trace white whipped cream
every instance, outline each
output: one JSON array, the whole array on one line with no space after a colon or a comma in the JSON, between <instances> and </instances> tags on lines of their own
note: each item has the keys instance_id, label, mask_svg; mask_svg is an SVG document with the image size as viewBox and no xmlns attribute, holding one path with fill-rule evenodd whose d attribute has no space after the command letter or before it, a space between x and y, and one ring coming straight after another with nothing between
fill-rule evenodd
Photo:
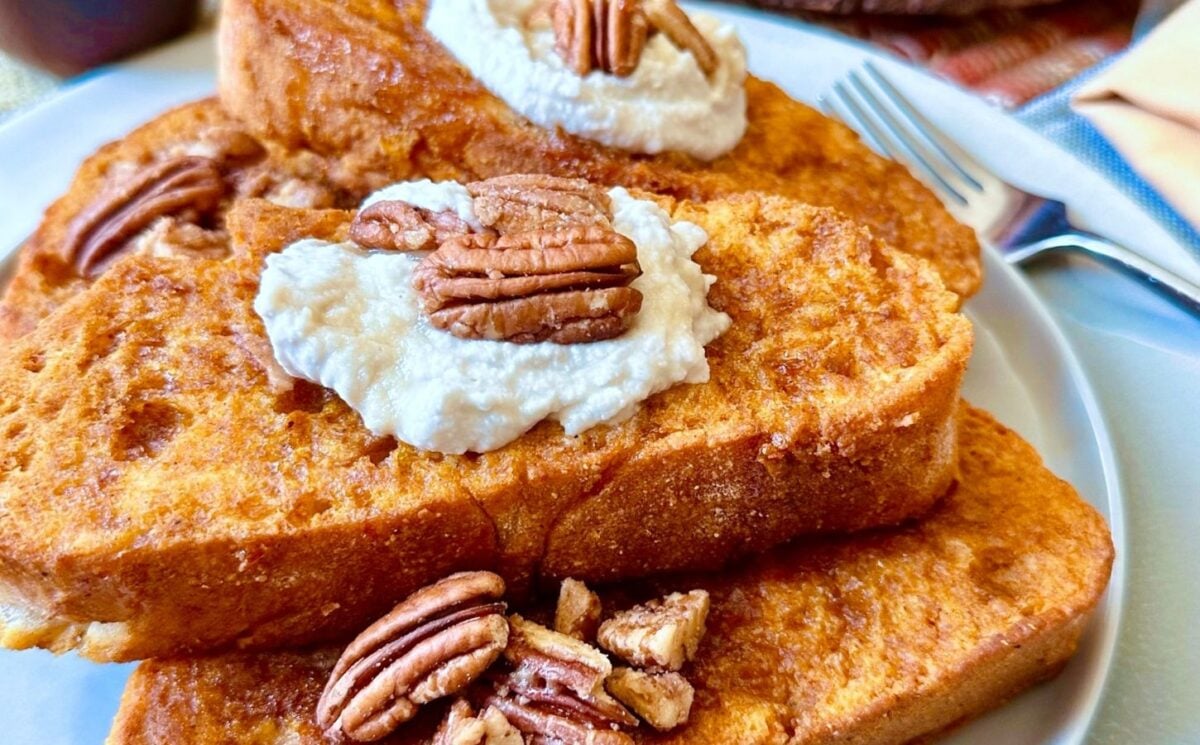
<instances>
[{"instance_id":1,"label":"white whipped cream","mask_svg":"<svg viewBox=\"0 0 1200 745\"><path fill-rule=\"evenodd\" d=\"M432 0L425 26L489 90L526 118L545 128L560 126L566 131L603 144L641 153L680 151L708 161L728 152L741 140L746 128L745 51L733 28L706 14L691 13L692 21L718 55L720 65L709 80L689 52L677 48L662 34L655 34L646 45L639 67L625 79L596 70L581 78L555 53L553 32L547 28L529 29L525 22L539 0Z\"/></svg>"},{"instance_id":2,"label":"white whipped cream","mask_svg":"<svg viewBox=\"0 0 1200 745\"><path fill-rule=\"evenodd\" d=\"M287 373L331 388L362 416L365 425L377 435L390 435L419 448L447 453L483 452L502 447L544 419L558 420L570 436L601 423L616 422L631 415L641 401L678 383L703 383L709 376L704 346L728 329L730 318L707 305L707 291L714 281L690 258L708 239L700 226L674 221L654 203L633 198L622 188L611 189L615 229L635 242L643 274L631 284L644 294L643 304L629 331L615 339L567 346L548 342L531 344L461 339L432 327L423 316L410 279L420 254L365 251L353 244L302 240L267 258L254 308L263 321L276 358ZM459 184L424 184L410 187L416 206L457 203Z\"/></svg>"}]
</instances>

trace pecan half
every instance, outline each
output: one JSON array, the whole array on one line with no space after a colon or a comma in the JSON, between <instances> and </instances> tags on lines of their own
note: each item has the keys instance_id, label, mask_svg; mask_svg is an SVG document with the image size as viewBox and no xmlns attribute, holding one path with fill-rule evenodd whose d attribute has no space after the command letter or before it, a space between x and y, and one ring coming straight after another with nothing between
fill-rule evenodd
<instances>
[{"instance_id":1,"label":"pecan half","mask_svg":"<svg viewBox=\"0 0 1200 745\"><path fill-rule=\"evenodd\" d=\"M601 709L606 709L623 723L635 723L621 707L604 692L603 683L612 670L612 665L601 651L590 645L527 620L514 614L510 619L511 631L509 644L504 653L506 660L514 666L509 681L521 693L548 684L572 691L581 701L592 702Z\"/></svg>"},{"instance_id":2,"label":"pecan half","mask_svg":"<svg viewBox=\"0 0 1200 745\"><path fill-rule=\"evenodd\" d=\"M640 0L553 0L550 9L551 23L554 30L556 51L576 73L582 76L596 69L621 77L629 76L637 69L648 35L647 19L639 7Z\"/></svg>"},{"instance_id":3,"label":"pecan half","mask_svg":"<svg viewBox=\"0 0 1200 745\"><path fill-rule=\"evenodd\" d=\"M352 221L349 232L350 239L364 248L409 251L433 250L441 243L452 238L472 233L471 226L451 212L436 212L396 200L378 201L360 211Z\"/></svg>"},{"instance_id":4,"label":"pecan half","mask_svg":"<svg viewBox=\"0 0 1200 745\"><path fill-rule=\"evenodd\" d=\"M581 76L588 74L594 67L594 48L593 44L594 20L592 15L591 0L551 0L550 9L551 23L554 30L556 51L571 69Z\"/></svg>"},{"instance_id":5,"label":"pecan half","mask_svg":"<svg viewBox=\"0 0 1200 745\"><path fill-rule=\"evenodd\" d=\"M317 706L317 721L330 737L364 741L378 740L414 716L420 705L461 691L487 669L502 653L509 636L504 603L499 601L505 589L503 579L489 572L457 573L411 595L354 640L341 655Z\"/></svg>"},{"instance_id":6,"label":"pecan half","mask_svg":"<svg viewBox=\"0 0 1200 745\"><path fill-rule=\"evenodd\" d=\"M569 743L586 743L590 745L632 745L634 739L622 731L603 727L577 720L568 714L564 715L544 706L539 706L499 693L494 693L484 698L486 704L497 709L518 729L530 737L529 742L550 744Z\"/></svg>"},{"instance_id":7,"label":"pecan half","mask_svg":"<svg viewBox=\"0 0 1200 745\"><path fill-rule=\"evenodd\" d=\"M524 745L524 738L519 730L514 727L497 708L490 706L478 715L467 701L460 699L453 704L434 737L432 745Z\"/></svg>"},{"instance_id":8,"label":"pecan half","mask_svg":"<svg viewBox=\"0 0 1200 745\"><path fill-rule=\"evenodd\" d=\"M690 52L706 76L712 76L719 64L718 57L708 42L674 0L550 0L550 18L555 37L555 50L573 71L582 76L596 69L621 77L632 75L639 63L650 31L661 32L678 48Z\"/></svg>"},{"instance_id":9,"label":"pecan half","mask_svg":"<svg viewBox=\"0 0 1200 745\"><path fill-rule=\"evenodd\" d=\"M604 682L612 670L611 662L598 650L578 640L556 632L515 615L510 618L511 631L508 648L503 653L512 670L495 682L494 689L484 702L497 708L520 730L531 735L540 735L569 742L629 742L628 737L617 731L622 726L635 727L638 720L604 689Z\"/></svg>"},{"instance_id":10,"label":"pecan half","mask_svg":"<svg viewBox=\"0 0 1200 745\"><path fill-rule=\"evenodd\" d=\"M556 608L554 624L557 632L589 643L594 641L599 626L602 609L601 602L598 595L587 588L583 582L569 578L562 582Z\"/></svg>"},{"instance_id":11,"label":"pecan half","mask_svg":"<svg viewBox=\"0 0 1200 745\"><path fill-rule=\"evenodd\" d=\"M643 10L652 28L662 33L679 49L689 51L693 56L702 72L707 76L711 76L719 67L719 60L715 51L675 0L641 0Z\"/></svg>"},{"instance_id":12,"label":"pecan half","mask_svg":"<svg viewBox=\"0 0 1200 745\"><path fill-rule=\"evenodd\" d=\"M632 288L612 288L603 290L569 292L491 303L455 306L430 314L431 325L461 338L501 340L522 344L546 341L561 344L591 343L620 336L631 326L633 316L640 310L642 295Z\"/></svg>"},{"instance_id":13,"label":"pecan half","mask_svg":"<svg viewBox=\"0 0 1200 745\"><path fill-rule=\"evenodd\" d=\"M68 227L64 244L80 276L91 278L101 273L117 252L125 247L129 241L159 218L188 211L201 215L214 210L226 193L226 185L217 164L211 159L191 156L170 159L145 168L132 177L103 192L97 200L74 218Z\"/></svg>"},{"instance_id":14,"label":"pecan half","mask_svg":"<svg viewBox=\"0 0 1200 745\"><path fill-rule=\"evenodd\" d=\"M676 593L618 613L601 624L598 634L599 645L636 667L656 670L677 671L694 656L705 631L705 623L710 605L709 593L702 590L695 590L685 594Z\"/></svg>"},{"instance_id":15,"label":"pecan half","mask_svg":"<svg viewBox=\"0 0 1200 745\"><path fill-rule=\"evenodd\" d=\"M669 730L687 722L694 697L694 687L678 672L654 673L622 667L615 669L606 681L606 688L614 697L627 706L640 718L652 727L660 731Z\"/></svg>"},{"instance_id":16,"label":"pecan half","mask_svg":"<svg viewBox=\"0 0 1200 745\"><path fill-rule=\"evenodd\" d=\"M542 229L552 229L574 225L586 225L609 226L612 218L611 200L605 191L585 180L539 175L518 174L498 177L467 184L466 188L473 198L473 205L480 223L504 233L524 232Z\"/></svg>"},{"instance_id":17,"label":"pecan half","mask_svg":"<svg viewBox=\"0 0 1200 745\"><path fill-rule=\"evenodd\" d=\"M462 338L501 340L525 343L547 340L559 343L579 343L611 338L627 330L641 306L642 294L627 285L640 274L634 243L612 230L593 226L501 236L476 234L450 239L415 268L412 278L432 325Z\"/></svg>"},{"instance_id":18,"label":"pecan half","mask_svg":"<svg viewBox=\"0 0 1200 745\"><path fill-rule=\"evenodd\" d=\"M649 30L646 16L640 11L640 0L593 0L593 15L596 29L593 40L594 56L600 68L618 77L627 77L635 71L640 61L647 39Z\"/></svg>"}]
</instances>

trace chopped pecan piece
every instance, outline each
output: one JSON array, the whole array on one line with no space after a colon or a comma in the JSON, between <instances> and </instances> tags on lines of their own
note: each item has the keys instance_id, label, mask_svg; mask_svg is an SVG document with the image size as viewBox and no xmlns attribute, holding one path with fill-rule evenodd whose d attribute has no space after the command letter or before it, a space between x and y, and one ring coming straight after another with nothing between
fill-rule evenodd
<instances>
[{"instance_id":1,"label":"chopped pecan piece","mask_svg":"<svg viewBox=\"0 0 1200 745\"><path fill-rule=\"evenodd\" d=\"M599 625L602 608L599 596L587 588L583 582L569 578L562 582L556 608L554 625L557 632L590 643L594 641Z\"/></svg>"},{"instance_id":2,"label":"chopped pecan piece","mask_svg":"<svg viewBox=\"0 0 1200 745\"><path fill-rule=\"evenodd\" d=\"M212 230L172 217L165 217L158 220L140 234L133 242L133 253L163 258L196 259L221 259L230 255L230 241L228 233L222 230Z\"/></svg>"},{"instance_id":3,"label":"chopped pecan piece","mask_svg":"<svg viewBox=\"0 0 1200 745\"><path fill-rule=\"evenodd\" d=\"M477 714L466 700L459 699L453 705L435 735L432 745L524 745L524 738L520 731L513 726L499 709L490 706L481 713Z\"/></svg>"},{"instance_id":4,"label":"chopped pecan piece","mask_svg":"<svg viewBox=\"0 0 1200 745\"><path fill-rule=\"evenodd\" d=\"M478 233L449 240L414 269L413 281L432 325L462 338L502 340L525 343L547 340L559 343L579 343L611 338L626 331L641 306L642 294L627 285L640 274L634 244L613 230L597 227L576 227L553 231L541 231L496 237Z\"/></svg>"},{"instance_id":5,"label":"chopped pecan piece","mask_svg":"<svg viewBox=\"0 0 1200 745\"><path fill-rule=\"evenodd\" d=\"M637 719L604 689L604 681L613 669L607 658L594 647L514 615L510 619L511 633L508 647L504 654L512 669L497 681L486 703L500 709L517 728L530 735L539 735L569 742L629 742L618 730L621 726L632 727L637 726Z\"/></svg>"},{"instance_id":6,"label":"chopped pecan piece","mask_svg":"<svg viewBox=\"0 0 1200 745\"><path fill-rule=\"evenodd\" d=\"M419 705L459 692L485 671L501 655L509 636L504 603L499 601L505 589L502 578L487 571L455 574L414 593L363 632L343 652L318 703L317 722L331 738L369 741L381 738L415 715Z\"/></svg>"},{"instance_id":7,"label":"chopped pecan piece","mask_svg":"<svg viewBox=\"0 0 1200 745\"><path fill-rule=\"evenodd\" d=\"M650 726L660 731L667 731L687 722L694 696L694 687L678 672L654 673L622 667L615 669L606 682L607 690Z\"/></svg>"},{"instance_id":8,"label":"chopped pecan piece","mask_svg":"<svg viewBox=\"0 0 1200 745\"><path fill-rule=\"evenodd\" d=\"M410 251L433 250L442 242L471 233L471 226L451 212L437 212L417 207L399 200L378 201L357 214L351 224L349 233L351 240L365 248Z\"/></svg>"},{"instance_id":9,"label":"chopped pecan piece","mask_svg":"<svg viewBox=\"0 0 1200 745\"><path fill-rule=\"evenodd\" d=\"M118 251L125 247L133 238L161 217L189 211L198 215L214 210L226 193L226 185L215 162L203 157L181 157L164 161L143 169L134 176L103 192L97 200L75 217L68 227L64 243L79 274L90 278L100 273Z\"/></svg>"},{"instance_id":10,"label":"chopped pecan piece","mask_svg":"<svg viewBox=\"0 0 1200 745\"><path fill-rule=\"evenodd\" d=\"M598 637L599 645L636 667L658 670L678 671L685 662L693 658L705 631L705 624L710 604L709 594L702 590L695 590L686 594L674 593L663 598L620 612L600 626Z\"/></svg>"},{"instance_id":11,"label":"chopped pecan piece","mask_svg":"<svg viewBox=\"0 0 1200 745\"><path fill-rule=\"evenodd\" d=\"M719 64L719 59L709 43L674 0L551 0L550 10L551 24L554 31L556 51L573 71L582 76L596 69L618 76L628 76L635 71L639 63L650 31L663 33L677 48L690 52L705 75L712 76Z\"/></svg>"},{"instance_id":12,"label":"chopped pecan piece","mask_svg":"<svg viewBox=\"0 0 1200 745\"><path fill-rule=\"evenodd\" d=\"M568 689L584 700L597 696L607 703L609 699L603 688L603 681L612 672L612 665L601 651L590 645L527 620L515 614L510 619L511 632L508 646L503 655L513 666L511 677L520 689L533 681L544 680Z\"/></svg>"},{"instance_id":13,"label":"chopped pecan piece","mask_svg":"<svg viewBox=\"0 0 1200 745\"><path fill-rule=\"evenodd\" d=\"M466 188L473 198L473 205L480 223L504 233L523 232L579 225L609 226L612 218L611 200L605 191L586 180L539 175L518 174L497 177L467 184Z\"/></svg>"},{"instance_id":14,"label":"chopped pecan piece","mask_svg":"<svg viewBox=\"0 0 1200 745\"><path fill-rule=\"evenodd\" d=\"M291 177L277 183L273 180L269 187L262 193L262 197L279 206L301 209L323 209L332 208L336 203L336 198L334 194L329 188L314 181L295 177Z\"/></svg>"}]
</instances>

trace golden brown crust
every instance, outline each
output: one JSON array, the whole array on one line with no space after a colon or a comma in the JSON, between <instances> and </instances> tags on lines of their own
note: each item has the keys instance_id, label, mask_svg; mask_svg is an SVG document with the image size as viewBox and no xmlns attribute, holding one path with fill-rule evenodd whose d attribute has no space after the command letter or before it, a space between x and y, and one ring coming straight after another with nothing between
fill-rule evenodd
<instances>
[{"instance_id":1,"label":"golden brown crust","mask_svg":"<svg viewBox=\"0 0 1200 745\"><path fill-rule=\"evenodd\" d=\"M774 85L751 77L747 82L749 130L733 153L706 164L676 153L652 157L632 155L532 125L490 94L423 29L424 3L419 0L357 0L341 3L312 0L231 0L223 4L220 38L220 90L222 101L258 135L297 148L309 148L338 160L335 178L350 191L361 194L395 180L423 177L464 181L509 173L545 173L586 177L598 183L630 186L692 199L705 199L748 190L769 192L836 209L871 228L881 239L935 263L949 288L965 297L977 290L981 277L979 250L973 232L950 217L935 197L902 167L873 155L849 129L794 101Z\"/></svg>"},{"instance_id":2,"label":"golden brown crust","mask_svg":"<svg viewBox=\"0 0 1200 745\"><path fill-rule=\"evenodd\" d=\"M733 327L707 349L712 371L709 385L679 387L649 404L659 422L668 422L670 436L643 442L621 464L602 470L590 496L559 515L547 540L541 572L548 577L605 580L645 574L651 567L718 568L732 555L754 553L813 529L843 531L896 523L923 510L910 498L912 494L942 495L954 474L931 464L953 461L956 442L956 411L961 372L971 344L954 321L940 329L917 319L911 312L940 314L954 305L951 298L930 305L928 291L937 281L920 261L880 247L860 231L843 232L829 212L807 209L803 217L781 199L744 195L710 203L681 203L672 215L710 228L711 241L695 258L720 278L708 295L713 306L733 316ZM861 271L868 266L888 276L891 290L846 302L845 290L864 287ZM793 281L794 251L814 274ZM885 384L866 370L907 370ZM764 246L751 263L738 256L742 246ZM647 515L655 515L674 527L667 532ZM941 347L941 362L921 358ZM678 409L659 408L658 401L678 403ZM711 426L722 419L719 435ZM782 400L771 391L787 391Z\"/></svg>"},{"instance_id":3,"label":"golden brown crust","mask_svg":"<svg viewBox=\"0 0 1200 745\"><path fill-rule=\"evenodd\" d=\"M125 659L234 645L257 648L314 641L364 625L403 594L453 568L495 568L520 590L540 576L599 579L718 565L804 533L851 530L898 521L925 511L945 492L956 470L954 401L971 346L970 325L925 262L887 247L832 213L773 197L741 195L717 203L673 205L675 216L696 221L713 236L695 258L718 279L709 300L734 318L733 328L709 346L710 383L678 386L650 399L632 419L567 438L557 424L544 423L509 446L480 456L439 457L367 433L357 415L329 391L302 382L285 392L271 385L261 323L251 308L263 257L302 236L345 237L349 213L289 211L252 199L230 213L234 255L225 260L128 257L13 346L0 368L0 559L8 613L28 616L4 628L4 645L73 648L97 659Z\"/></svg>"},{"instance_id":4,"label":"golden brown crust","mask_svg":"<svg viewBox=\"0 0 1200 745\"><path fill-rule=\"evenodd\" d=\"M82 164L65 193L48 208L38 229L21 248L15 272L0 301L0 341L15 339L31 331L38 321L92 282L78 273L71 251L71 235L75 220L105 194L146 172L150 165L183 156L198 157L215 162L228 187L215 215L188 216L184 222L195 221L207 241L228 244L228 236L223 229L224 215L235 199L250 196L265 196L297 206L322 207L343 203L346 198L325 180L326 163L312 153L290 152L257 141L212 98L173 108L116 141L102 147Z\"/></svg>"},{"instance_id":5,"label":"golden brown crust","mask_svg":"<svg viewBox=\"0 0 1200 745\"><path fill-rule=\"evenodd\" d=\"M951 726L993 708L1035 682L1055 674L1072 653L1089 614L1106 588L1114 554L1105 521L1065 483L1046 470L1031 446L983 412L964 406L961 431L962 477L957 489L921 523L805 547L798 545L775 550L744 567L708 577L667 580L643 591L651 597L666 588L703 586L714 595L707 635L688 677L697 689L688 725L673 733L642 734L643 741L661 743L777 743L885 745L904 742ZM144 662L131 677L108 744L211 741L321 743L311 713L337 651L224 656ZM396 734L388 743L426 743L438 718ZM628 605L627 593L608 594L606 608Z\"/></svg>"}]
</instances>

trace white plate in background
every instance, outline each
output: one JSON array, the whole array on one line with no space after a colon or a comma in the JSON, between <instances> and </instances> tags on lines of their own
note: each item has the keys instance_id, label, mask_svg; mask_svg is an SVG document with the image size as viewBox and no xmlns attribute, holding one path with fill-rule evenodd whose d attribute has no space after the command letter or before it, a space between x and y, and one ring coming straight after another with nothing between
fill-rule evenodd
<instances>
[{"instance_id":1,"label":"white plate in background","mask_svg":"<svg viewBox=\"0 0 1200 745\"><path fill-rule=\"evenodd\" d=\"M1090 386L1070 348L1024 279L987 251L985 288L966 308L977 327L976 349L965 387L965 396L1020 432L1037 447L1052 470L1069 481L1110 520L1118 553L1112 583L1077 655L1061 676L954 733L946 742L996 745L1014 743L1076 743L1084 741L1111 664L1125 584L1125 524L1113 450ZM210 94L213 89L212 36L201 34L124 65L91 76L41 106L0 127L0 252L13 246L36 227L42 209L66 187L77 164L101 143L119 136L172 105ZM0 652L0 705L7 741L59 745L100 742L105 737L129 666L98 666L70 656L59 658L38 652ZM1012 152L1045 164L1027 180L1053 175L1038 185L1076 207L1087 221L1120 237L1124 234L1155 237L1161 228L1072 158L1003 115L940 82L885 61L883 65L904 89L933 107L929 113L957 134L967 129L989 148L982 159L1002 164ZM777 82L799 99L811 101L872 51L837 38L753 12L721 10L743 31L754 73Z\"/></svg>"}]
</instances>

